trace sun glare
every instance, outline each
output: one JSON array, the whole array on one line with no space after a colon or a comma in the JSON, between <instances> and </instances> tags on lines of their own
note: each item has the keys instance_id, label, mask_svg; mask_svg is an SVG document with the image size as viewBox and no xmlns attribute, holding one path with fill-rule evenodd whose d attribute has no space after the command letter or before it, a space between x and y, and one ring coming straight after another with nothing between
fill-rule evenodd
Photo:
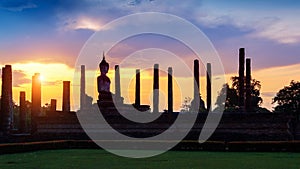
<instances>
[{"instance_id":1,"label":"sun glare","mask_svg":"<svg viewBox=\"0 0 300 169\"><path fill-rule=\"evenodd\" d=\"M40 75L39 79L41 82L45 81L45 77L42 75Z\"/></svg>"}]
</instances>

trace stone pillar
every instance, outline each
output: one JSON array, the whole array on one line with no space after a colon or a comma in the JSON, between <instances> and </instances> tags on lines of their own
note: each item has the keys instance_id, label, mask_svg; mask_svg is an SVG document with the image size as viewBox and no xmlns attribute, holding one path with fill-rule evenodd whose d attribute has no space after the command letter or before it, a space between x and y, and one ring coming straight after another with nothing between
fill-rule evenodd
<instances>
[{"instance_id":1,"label":"stone pillar","mask_svg":"<svg viewBox=\"0 0 300 169\"><path fill-rule=\"evenodd\" d=\"M37 118L41 112L41 85L40 74L36 72L32 78L32 100L31 117L31 131L32 133L36 131L37 123Z\"/></svg>"},{"instance_id":2,"label":"stone pillar","mask_svg":"<svg viewBox=\"0 0 300 169\"><path fill-rule=\"evenodd\" d=\"M194 97L191 103L191 106L190 111L195 112L197 112L198 113L200 109L202 109L204 106L204 102L203 104L199 103L201 102L199 88L200 90L199 74L199 60L195 59L197 60L194 60L194 80L193 78L194 89L193 96L194 94L193 98Z\"/></svg>"},{"instance_id":3,"label":"stone pillar","mask_svg":"<svg viewBox=\"0 0 300 169\"><path fill-rule=\"evenodd\" d=\"M115 95L117 99L118 97L118 100L121 96L120 80L120 74L119 65L115 65Z\"/></svg>"},{"instance_id":4,"label":"stone pillar","mask_svg":"<svg viewBox=\"0 0 300 169\"><path fill-rule=\"evenodd\" d=\"M239 96L239 106L240 108L244 107L244 96L245 98L244 93L245 93L244 90L244 79L245 63L245 50L244 48L240 48L239 51L239 89L238 87L239 93L238 92Z\"/></svg>"},{"instance_id":5,"label":"stone pillar","mask_svg":"<svg viewBox=\"0 0 300 169\"><path fill-rule=\"evenodd\" d=\"M57 100L55 99L51 99L50 108L50 112L56 112L57 104Z\"/></svg>"},{"instance_id":6,"label":"stone pillar","mask_svg":"<svg viewBox=\"0 0 300 169\"><path fill-rule=\"evenodd\" d=\"M211 103L212 97L211 99L212 95L211 86L212 78L211 67L211 63L207 63L207 79L206 77L207 83L207 111L211 111Z\"/></svg>"},{"instance_id":7,"label":"stone pillar","mask_svg":"<svg viewBox=\"0 0 300 169\"><path fill-rule=\"evenodd\" d=\"M246 95L245 108L247 112L248 112L252 111L251 98L251 92L252 94L251 85L251 60L252 59L248 58L246 60Z\"/></svg>"},{"instance_id":8,"label":"stone pillar","mask_svg":"<svg viewBox=\"0 0 300 169\"><path fill-rule=\"evenodd\" d=\"M63 81L63 96L62 107L62 111L65 112L70 112L70 81Z\"/></svg>"},{"instance_id":9,"label":"stone pillar","mask_svg":"<svg viewBox=\"0 0 300 169\"><path fill-rule=\"evenodd\" d=\"M85 97L86 99L85 92L85 65L81 65L81 72L80 87L80 110L83 110L85 108L86 104ZM55 110L56 112L56 109Z\"/></svg>"},{"instance_id":10,"label":"stone pillar","mask_svg":"<svg viewBox=\"0 0 300 169\"><path fill-rule=\"evenodd\" d=\"M200 96L199 93L200 95L199 88L200 90L199 75L199 60L195 59L197 60L194 60L194 100L198 100L200 99L199 96Z\"/></svg>"},{"instance_id":11,"label":"stone pillar","mask_svg":"<svg viewBox=\"0 0 300 169\"><path fill-rule=\"evenodd\" d=\"M1 126L0 126L3 133L3 135L9 135L12 125L13 110L12 91L12 70L11 65L4 65L6 66L2 68L2 85L1 104Z\"/></svg>"},{"instance_id":12,"label":"stone pillar","mask_svg":"<svg viewBox=\"0 0 300 169\"><path fill-rule=\"evenodd\" d=\"M173 112L173 78L172 76L173 72L172 67L169 67L168 70L168 112L171 113Z\"/></svg>"},{"instance_id":13,"label":"stone pillar","mask_svg":"<svg viewBox=\"0 0 300 169\"><path fill-rule=\"evenodd\" d=\"M24 133L26 130L26 108L27 110L26 105L26 95L25 91L21 91L20 94L20 98L19 100L20 104L19 102L20 107L19 112L19 129L20 133Z\"/></svg>"},{"instance_id":14,"label":"stone pillar","mask_svg":"<svg viewBox=\"0 0 300 169\"><path fill-rule=\"evenodd\" d=\"M140 106L140 69L136 69L136 78L135 93L135 104L136 106Z\"/></svg>"},{"instance_id":15,"label":"stone pillar","mask_svg":"<svg viewBox=\"0 0 300 169\"><path fill-rule=\"evenodd\" d=\"M155 64L154 67L154 74L153 89L153 112L158 113L159 111L159 64Z\"/></svg>"}]
</instances>

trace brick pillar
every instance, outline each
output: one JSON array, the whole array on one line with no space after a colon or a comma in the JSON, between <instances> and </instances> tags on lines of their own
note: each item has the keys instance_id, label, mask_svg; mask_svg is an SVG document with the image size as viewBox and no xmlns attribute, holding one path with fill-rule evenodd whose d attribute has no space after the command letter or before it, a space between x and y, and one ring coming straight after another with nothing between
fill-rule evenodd
<instances>
[{"instance_id":1,"label":"brick pillar","mask_svg":"<svg viewBox=\"0 0 300 169\"><path fill-rule=\"evenodd\" d=\"M50 112L56 112L57 106L57 100L55 99L51 99L50 108Z\"/></svg>"},{"instance_id":2,"label":"brick pillar","mask_svg":"<svg viewBox=\"0 0 300 169\"><path fill-rule=\"evenodd\" d=\"M211 67L211 63L207 63L207 79L206 77L207 83L207 110L210 111L211 111L211 102L212 98L210 97L212 97L211 84L212 78Z\"/></svg>"},{"instance_id":3,"label":"brick pillar","mask_svg":"<svg viewBox=\"0 0 300 169\"><path fill-rule=\"evenodd\" d=\"M119 65L115 65L115 95L118 99L119 98L121 97L121 93L120 80L120 72Z\"/></svg>"},{"instance_id":4,"label":"brick pillar","mask_svg":"<svg viewBox=\"0 0 300 169\"><path fill-rule=\"evenodd\" d=\"M85 98L86 98L85 93L85 65L81 65L81 75L80 79L81 77L80 82L80 110L83 110L84 109L86 105Z\"/></svg>"},{"instance_id":5,"label":"brick pillar","mask_svg":"<svg viewBox=\"0 0 300 169\"><path fill-rule=\"evenodd\" d=\"M251 98L251 92L252 94L251 87L251 60L252 59L248 58L246 60L246 93L245 108L247 112L251 112L252 111Z\"/></svg>"},{"instance_id":6,"label":"brick pillar","mask_svg":"<svg viewBox=\"0 0 300 169\"><path fill-rule=\"evenodd\" d=\"M20 94L20 98L19 100L20 104L19 102L20 107L19 114L19 129L20 133L24 133L26 130L26 108L27 110L26 105L26 95L25 91L21 91Z\"/></svg>"},{"instance_id":7,"label":"brick pillar","mask_svg":"<svg viewBox=\"0 0 300 169\"><path fill-rule=\"evenodd\" d=\"M31 117L31 133L34 133L37 129L37 118L41 112L41 85L40 74L36 72L32 78L32 100Z\"/></svg>"},{"instance_id":8,"label":"brick pillar","mask_svg":"<svg viewBox=\"0 0 300 169\"><path fill-rule=\"evenodd\" d=\"M173 112L173 78L172 76L173 72L172 67L169 67L168 70L168 112L171 113Z\"/></svg>"},{"instance_id":9,"label":"brick pillar","mask_svg":"<svg viewBox=\"0 0 300 169\"><path fill-rule=\"evenodd\" d=\"M3 135L9 135L12 125L13 110L12 91L12 70L11 65L4 65L6 66L2 68L2 85L1 104L1 126L0 126L3 133Z\"/></svg>"},{"instance_id":10,"label":"brick pillar","mask_svg":"<svg viewBox=\"0 0 300 169\"><path fill-rule=\"evenodd\" d=\"M240 48L239 51L239 106L241 109L244 105L244 96L245 98L244 93L245 93L244 90L244 79L245 63L245 50L244 48Z\"/></svg>"},{"instance_id":11,"label":"brick pillar","mask_svg":"<svg viewBox=\"0 0 300 169\"><path fill-rule=\"evenodd\" d=\"M65 112L70 112L70 81L63 81L63 96L62 107L62 111Z\"/></svg>"},{"instance_id":12,"label":"brick pillar","mask_svg":"<svg viewBox=\"0 0 300 169\"><path fill-rule=\"evenodd\" d=\"M136 78L135 93L135 104L136 106L140 106L140 69L136 69Z\"/></svg>"},{"instance_id":13,"label":"brick pillar","mask_svg":"<svg viewBox=\"0 0 300 169\"><path fill-rule=\"evenodd\" d=\"M157 113L158 111L159 113L159 66L160 65L156 64L154 66L154 74L153 89L153 112Z\"/></svg>"}]
</instances>

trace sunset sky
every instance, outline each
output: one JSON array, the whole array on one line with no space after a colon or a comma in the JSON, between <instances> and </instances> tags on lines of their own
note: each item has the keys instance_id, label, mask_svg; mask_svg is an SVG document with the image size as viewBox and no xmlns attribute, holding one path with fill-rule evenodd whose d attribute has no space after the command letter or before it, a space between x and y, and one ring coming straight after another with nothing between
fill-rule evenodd
<instances>
[{"instance_id":1,"label":"sunset sky","mask_svg":"<svg viewBox=\"0 0 300 169\"><path fill-rule=\"evenodd\" d=\"M237 74L238 66L238 49L242 47L246 48L246 57L252 58L252 77L262 82L261 96L264 100L263 106L272 110L271 99L278 90L289 84L291 80L300 80L300 9L300 1L294 0L270 1L251 0L247 1L230 0L226 1L202 0L85 0L78 1L68 0L46 0L42 1L34 0L25 1L21 0L1 0L0 5L0 65L11 64L13 71L13 100L18 103L19 91L26 91L27 100L31 100L31 79L34 73L38 72L44 77L42 89L42 104L49 103L51 98L58 99L58 109L61 109L62 87L62 81L67 80L73 81L73 77L77 58L83 46L92 35L106 24L120 17L139 12L162 12L176 15L194 24L209 38L216 49L223 63L227 79ZM113 79L113 73L114 65L122 63L122 56L129 55L138 50L148 48L159 48L176 54L191 65L194 57L177 42L169 38L152 35L142 35L127 40L107 53L107 60L110 64L109 76ZM122 94L127 102L133 102L134 82L133 74L135 69L129 66L121 68ZM177 80L186 83L186 88L176 89L175 110L179 110L183 97L192 96L191 75L179 75ZM143 96L142 101L145 105L150 103L147 89L151 90L152 82L151 70L147 69L142 74L142 88ZM87 84L87 93L93 96L96 102L95 88L90 88ZM205 78L202 70L202 95L205 99ZM98 70L90 70L88 65L87 72L93 79ZM99 59L94 62L97 66L101 60L102 49L99 49ZM76 102L79 96L76 95L71 103ZM79 109L77 105L73 105L73 110ZM72 87L80 85L71 82ZM161 109L167 108L166 103ZM111 90L115 89L112 83ZM169 29L182 29L178 27ZM162 77L162 87L164 82Z\"/></svg>"}]
</instances>

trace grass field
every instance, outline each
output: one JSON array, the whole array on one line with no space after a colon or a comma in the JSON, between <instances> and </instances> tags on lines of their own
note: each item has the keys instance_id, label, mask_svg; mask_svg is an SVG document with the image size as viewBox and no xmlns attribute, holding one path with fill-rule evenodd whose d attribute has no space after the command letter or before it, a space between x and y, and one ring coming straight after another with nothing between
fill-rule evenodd
<instances>
[{"instance_id":1,"label":"grass field","mask_svg":"<svg viewBox=\"0 0 300 169\"><path fill-rule=\"evenodd\" d=\"M271 153L249 152L207 152L195 151L191 152L183 151L170 151L161 155L144 159L132 159L115 156L103 150L89 149L72 149L70 150L52 150L24 153L0 155L0 169L19 169L17 168L28 169L86 169L100 168L106 169L110 168L115 169L131 169L135 168L142 169L150 169L154 168L171 169L231 169L300 169L300 153Z\"/></svg>"}]
</instances>

